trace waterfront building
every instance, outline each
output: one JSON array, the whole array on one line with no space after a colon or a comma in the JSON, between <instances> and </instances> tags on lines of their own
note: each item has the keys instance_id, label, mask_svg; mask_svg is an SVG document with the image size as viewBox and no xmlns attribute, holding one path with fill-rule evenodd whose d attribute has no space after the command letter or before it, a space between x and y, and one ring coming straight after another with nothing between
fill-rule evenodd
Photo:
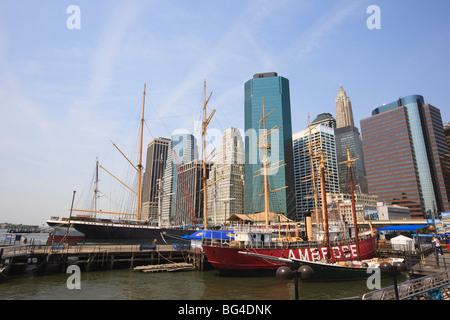
<instances>
[{"instance_id":1,"label":"waterfront building","mask_svg":"<svg viewBox=\"0 0 450 320\"><path fill-rule=\"evenodd\" d=\"M155 138L148 144L145 171L143 178L142 201L141 220L158 221L158 205L159 183L163 176L164 171L167 159L167 155L169 147L170 139L164 138Z\"/></svg>"},{"instance_id":2,"label":"waterfront building","mask_svg":"<svg viewBox=\"0 0 450 320\"><path fill-rule=\"evenodd\" d=\"M411 95L399 99L391 103L383 105L373 111L371 117L361 120L361 128L363 136L363 144L367 173L370 194L379 196L380 201L389 202L396 205L408 207L412 218L431 218L443 211L449 211L449 186L448 152L440 110L429 104L425 104L423 96L417 95Z\"/></svg>"},{"instance_id":3,"label":"waterfront building","mask_svg":"<svg viewBox=\"0 0 450 320\"><path fill-rule=\"evenodd\" d=\"M161 208L161 217L163 225L169 225L175 222L176 212L177 180L178 176L177 166L188 163L198 158L198 149L196 139L192 134L184 133L172 135L171 140L169 143L167 159L162 181Z\"/></svg>"},{"instance_id":4,"label":"waterfront building","mask_svg":"<svg viewBox=\"0 0 450 320\"><path fill-rule=\"evenodd\" d=\"M351 201L347 200L343 202L334 202L328 205L329 212L336 212L335 216L336 215L344 224L351 232L354 232L354 223L352 207ZM355 207L356 215L357 220L363 219L363 216L366 217L371 220L378 220L378 216L377 205L366 205L359 203L355 203Z\"/></svg>"},{"instance_id":5,"label":"waterfront building","mask_svg":"<svg viewBox=\"0 0 450 320\"><path fill-rule=\"evenodd\" d=\"M293 168L291 111L289 80L280 76L274 73L255 74L253 78L245 83L245 132L246 136L245 147L245 214L264 212L264 197L260 196L264 189L263 176L255 173L262 168L260 151L258 147L258 139L261 135L263 127L262 118L262 104L264 98L265 114L270 114L266 119L266 130L271 132L269 139L270 146L269 157L270 163L276 167L277 162L284 161L285 165L269 172L268 180L271 190L279 190L270 194L270 211L283 214L290 218L295 218L296 214L295 199L295 190Z\"/></svg>"},{"instance_id":6,"label":"waterfront building","mask_svg":"<svg viewBox=\"0 0 450 320\"><path fill-rule=\"evenodd\" d=\"M229 217L234 214L244 214L244 145L241 133L237 128L230 128L225 130L222 136L222 140L214 159L214 163L211 167L208 184L212 184L207 193L208 205L208 217L212 218L212 223L216 225L220 224L224 224Z\"/></svg>"},{"instance_id":7,"label":"waterfront building","mask_svg":"<svg viewBox=\"0 0 450 320\"><path fill-rule=\"evenodd\" d=\"M377 204L377 208L378 216L379 220L404 220L411 219L410 209L408 207L404 207L396 205L392 205L384 202L380 202Z\"/></svg>"},{"instance_id":8,"label":"waterfront building","mask_svg":"<svg viewBox=\"0 0 450 320\"><path fill-rule=\"evenodd\" d=\"M340 187L341 192L350 194L351 190L348 167L346 162L348 158L347 149L349 150L351 159L358 159L352 164L353 181L355 193L368 193L368 189L363 151L361 137L358 128L355 127L353 117L352 107L350 99L341 85L338 91L338 94L335 100L336 118L336 127L335 131L336 147L336 152L337 156Z\"/></svg>"},{"instance_id":9,"label":"waterfront building","mask_svg":"<svg viewBox=\"0 0 450 320\"><path fill-rule=\"evenodd\" d=\"M310 135L310 130L306 129L296 133L293 136L294 170L296 197L297 218L302 220L306 212L315 213L315 206L313 176L313 169L314 167L315 184L317 192L317 208L321 208L321 186L319 176L319 154L323 153L325 159L326 183L326 192L335 194L340 192L334 130L330 127L321 124L311 128L311 138ZM313 158L313 167L311 164L311 158ZM311 157L311 148L312 152L313 157Z\"/></svg>"},{"instance_id":10,"label":"waterfront building","mask_svg":"<svg viewBox=\"0 0 450 320\"><path fill-rule=\"evenodd\" d=\"M379 201L379 200L378 196L374 195L363 194L359 193L355 193L354 195L355 199L355 203L358 204L372 206L376 206ZM351 194L343 193L328 193L327 196L327 203L339 202L342 203L346 202L351 201Z\"/></svg>"}]
</instances>

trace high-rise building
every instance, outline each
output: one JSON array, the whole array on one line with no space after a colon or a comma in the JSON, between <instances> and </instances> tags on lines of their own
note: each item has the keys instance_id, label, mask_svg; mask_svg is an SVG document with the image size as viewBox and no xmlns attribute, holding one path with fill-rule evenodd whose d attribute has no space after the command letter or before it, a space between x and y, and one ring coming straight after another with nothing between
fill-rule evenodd
<instances>
[{"instance_id":1,"label":"high-rise building","mask_svg":"<svg viewBox=\"0 0 450 320\"><path fill-rule=\"evenodd\" d=\"M333 129L336 128L336 121L330 113L321 113L323 114L319 114L311 123L312 126L320 124L333 128Z\"/></svg>"},{"instance_id":2,"label":"high-rise building","mask_svg":"<svg viewBox=\"0 0 450 320\"><path fill-rule=\"evenodd\" d=\"M176 192L174 206L174 212L175 212L173 220L176 225L183 225L201 222L204 216L203 195L203 186L202 182L203 172L203 162L197 159L186 163L184 163L179 166L175 188ZM208 163L206 173L209 174L209 165ZM209 223L211 223L209 216L208 218Z\"/></svg>"},{"instance_id":3,"label":"high-rise building","mask_svg":"<svg viewBox=\"0 0 450 320\"><path fill-rule=\"evenodd\" d=\"M368 190L364 157L360 133L358 129L354 125L352 109L350 99L341 85L336 98L336 127L335 131L336 147L340 187L341 193L351 193L351 188L348 167L346 163L344 162L348 160L347 148L349 151L351 159L357 159L353 164L352 168L353 178L353 183L355 192L367 194Z\"/></svg>"},{"instance_id":4,"label":"high-rise building","mask_svg":"<svg viewBox=\"0 0 450 320\"><path fill-rule=\"evenodd\" d=\"M447 143L447 145L449 149L450 152L450 123L445 123L444 125L443 123L445 135Z\"/></svg>"},{"instance_id":5,"label":"high-rise building","mask_svg":"<svg viewBox=\"0 0 450 320\"><path fill-rule=\"evenodd\" d=\"M350 99L347 95L341 84L338 93L337 97L335 98L336 120L336 128L349 127L354 127L354 123L352 107Z\"/></svg>"},{"instance_id":6,"label":"high-rise building","mask_svg":"<svg viewBox=\"0 0 450 320\"><path fill-rule=\"evenodd\" d=\"M159 181L162 179L166 163L170 139L164 138L155 138L147 145L147 156L144 176L143 177L142 208L141 215L141 219L144 220L157 221L158 217L158 209Z\"/></svg>"},{"instance_id":7,"label":"high-rise building","mask_svg":"<svg viewBox=\"0 0 450 320\"><path fill-rule=\"evenodd\" d=\"M446 143L443 125L439 109L424 103L424 98L419 95L411 95L374 109L371 117L361 120L361 126L363 137L363 143L370 194L379 196L380 201L386 202L410 208L411 218L429 218L436 217L440 212L449 210L450 183L449 168L444 164L448 162L448 148Z\"/></svg>"},{"instance_id":8,"label":"high-rise building","mask_svg":"<svg viewBox=\"0 0 450 320\"><path fill-rule=\"evenodd\" d=\"M175 222L177 210L175 203L176 203L177 187L178 169L178 165L186 164L198 158L198 149L195 137L191 134L173 134L168 147L168 153L166 165L162 181L161 208L161 214L162 222L165 226Z\"/></svg>"},{"instance_id":9,"label":"high-rise building","mask_svg":"<svg viewBox=\"0 0 450 320\"><path fill-rule=\"evenodd\" d=\"M308 211L315 213L315 206L313 176L313 166L314 170L315 185L317 192L317 208L320 213L321 203L321 185L319 177L319 155L323 154L325 160L326 184L326 190L327 194L334 194L339 193L339 182L334 132L333 128L323 125L318 125L311 128L311 134L309 128L293 134L294 168L297 216L301 220ZM311 163L312 160L314 167Z\"/></svg>"},{"instance_id":10,"label":"high-rise building","mask_svg":"<svg viewBox=\"0 0 450 320\"><path fill-rule=\"evenodd\" d=\"M270 190L279 190L270 194L270 211L283 214L290 218L295 218L296 214L295 201L295 190L293 170L291 107L290 102L289 80L276 74L278 73L255 74L253 78L245 83L245 132L246 136L245 151L245 214L264 212L264 197L259 195L264 194L264 180L262 175L258 175L254 172L261 172L262 164L262 156L258 146L258 138L262 136L263 124L261 120L263 116L262 105L264 100L266 119L266 130L272 132L269 136L270 149L268 154L270 163L276 167L277 162L283 161L286 165L269 172L268 179Z\"/></svg>"},{"instance_id":11,"label":"high-rise building","mask_svg":"<svg viewBox=\"0 0 450 320\"><path fill-rule=\"evenodd\" d=\"M211 187L208 190L207 196L208 198L208 215L214 224L223 224L232 214L244 214L244 143L240 131L235 128L230 128L225 130L222 136L221 144L216 154L215 159L209 174Z\"/></svg>"}]
</instances>

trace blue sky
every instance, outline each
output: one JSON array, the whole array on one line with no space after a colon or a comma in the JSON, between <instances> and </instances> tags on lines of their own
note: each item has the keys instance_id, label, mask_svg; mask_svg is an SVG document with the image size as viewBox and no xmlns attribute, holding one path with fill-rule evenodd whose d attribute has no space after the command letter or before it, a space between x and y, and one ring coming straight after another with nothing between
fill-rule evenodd
<instances>
[{"instance_id":1,"label":"blue sky","mask_svg":"<svg viewBox=\"0 0 450 320\"><path fill-rule=\"evenodd\" d=\"M312 118L323 112L334 113L334 100L341 82L351 99L356 123L369 116L374 108L406 95L422 94L426 101L441 109L444 123L450 121L449 106L450 4L448 0L415 1L401 0L392 1L381 0L307 1L303 0L161 1L140 0L126 1L20 1L4 0L0 5L0 221L30 224L42 224L52 215L68 216L73 190L79 196L89 181L96 157L108 169L116 169L127 165L109 141L113 140L136 164L137 160L136 146L143 87L147 83L145 143L158 136L169 137L175 130L183 128L192 132L196 121L201 121L203 82L206 78L208 90L214 92L209 106L218 110L209 128L220 132L231 126L244 129L244 83L256 73L274 71L290 80L293 130L297 132L306 127L308 111ZM381 29L369 30L365 24L370 15L366 11L369 5L378 5L381 10ZM69 5L77 5L80 9L80 29L69 30L66 25Z\"/></svg>"}]
</instances>

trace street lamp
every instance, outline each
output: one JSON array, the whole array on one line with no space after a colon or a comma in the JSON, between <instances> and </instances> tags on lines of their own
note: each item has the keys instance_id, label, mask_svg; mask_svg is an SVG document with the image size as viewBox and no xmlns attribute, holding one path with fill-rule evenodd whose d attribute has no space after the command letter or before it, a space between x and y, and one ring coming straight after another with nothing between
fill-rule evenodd
<instances>
[{"instance_id":1,"label":"street lamp","mask_svg":"<svg viewBox=\"0 0 450 320\"><path fill-rule=\"evenodd\" d=\"M394 284L394 288L395 292L396 300L399 300L398 286L397 283L397 275L396 277L397 272L402 272L406 271L406 266L403 262L399 262L397 261L392 264L388 262L382 262L379 266L380 270L383 272L392 273Z\"/></svg>"},{"instance_id":2,"label":"street lamp","mask_svg":"<svg viewBox=\"0 0 450 320\"><path fill-rule=\"evenodd\" d=\"M285 266L279 267L276 272L276 278L282 280L288 280L294 278L295 290L295 300L299 300L298 280L300 274L300 279L305 280L312 279L314 276L314 270L310 267L306 265L301 265L298 270L291 270L289 267Z\"/></svg>"}]
</instances>

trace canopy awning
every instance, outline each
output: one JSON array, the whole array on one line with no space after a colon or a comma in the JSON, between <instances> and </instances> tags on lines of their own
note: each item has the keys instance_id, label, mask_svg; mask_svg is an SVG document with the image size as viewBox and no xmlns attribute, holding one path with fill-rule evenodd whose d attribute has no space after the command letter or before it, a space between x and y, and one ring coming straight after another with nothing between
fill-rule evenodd
<instances>
[{"instance_id":1,"label":"canopy awning","mask_svg":"<svg viewBox=\"0 0 450 320\"><path fill-rule=\"evenodd\" d=\"M428 227L428 225L398 225L396 226L391 226L382 228L378 228L378 231L415 231L419 229Z\"/></svg>"},{"instance_id":2,"label":"canopy awning","mask_svg":"<svg viewBox=\"0 0 450 320\"><path fill-rule=\"evenodd\" d=\"M234 235L235 236L233 231L225 230L214 231L210 230L200 230L190 235L183 236L182 239L193 240L202 240L203 238L212 239L234 239Z\"/></svg>"}]
</instances>

